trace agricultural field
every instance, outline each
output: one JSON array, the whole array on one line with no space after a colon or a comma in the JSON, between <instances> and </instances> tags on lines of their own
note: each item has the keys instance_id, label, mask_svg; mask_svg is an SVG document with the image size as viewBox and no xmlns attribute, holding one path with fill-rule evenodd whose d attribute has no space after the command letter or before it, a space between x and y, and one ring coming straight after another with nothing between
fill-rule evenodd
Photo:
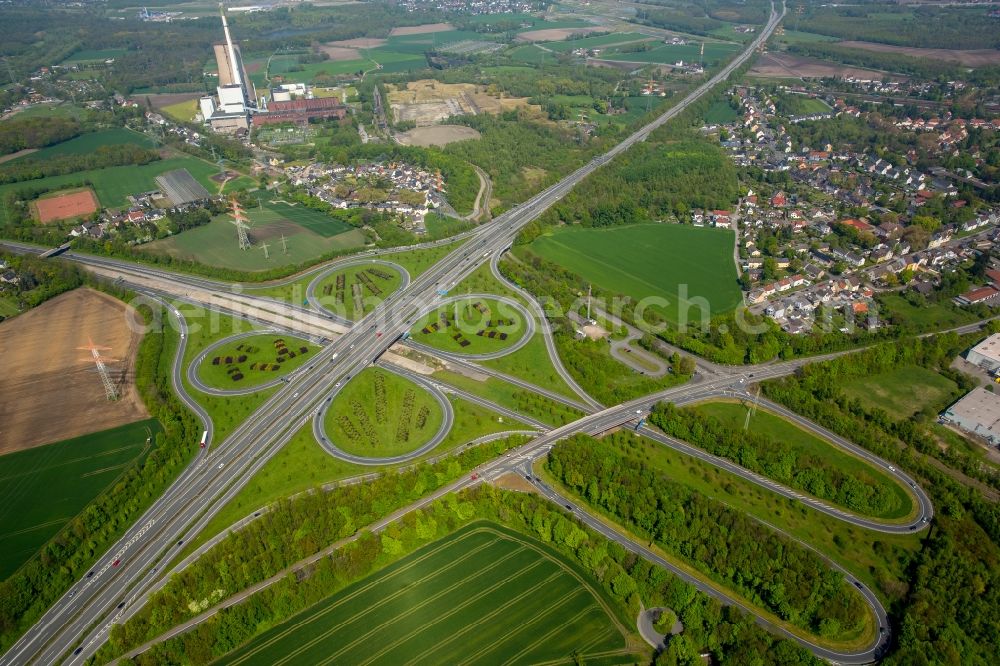
<instances>
[{"instance_id":1,"label":"agricultural field","mask_svg":"<svg viewBox=\"0 0 1000 666\"><path fill-rule=\"evenodd\" d=\"M4 361L4 371L0 376L0 445L0 455L99 431L148 418L148 414L134 386L133 365L141 335L129 328L126 304L106 295L84 287L60 295L27 312L0 324L0 338ZM91 342L105 349L100 354L109 359L107 367L120 395L118 400L109 403L90 353L80 349ZM72 418L53 418L53 409Z\"/></svg>"},{"instance_id":2,"label":"agricultural field","mask_svg":"<svg viewBox=\"0 0 1000 666\"><path fill-rule=\"evenodd\" d=\"M127 50L120 48L111 48L109 49L91 49L76 51L60 63L66 65L86 63L103 62L109 59L116 58L124 54Z\"/></svg>"},{"instance_id":3,"label":"agricultural field","mask_svg":"<svg viewBox=\"0 0 1000 666\"><path fill-rule=\"evenodd\" d=\"M527 329L523 316L519 311L500 301L476 297L451 303L426 315L417 321L410 332L413 340L443 351L472 355L497 352L508 348L520 341Z\"/></svg>"},{"instance_id":4,"label":"agricultural field","mask_svg":"<svg viewBox=\"0 0 1000 666\"><path fill-rule=\"evenodd\" d=\"M386 457L408 453L429 441L440 428L444 417L441 407L428 391L405 378L381 368L367 368L350 380L335 397L325 416L324 429L329 440L339 448L349 453L367 457Z\"/></svg>"},{"instance_id":5,"label":"agricultural field","mask_svg":"<svg viewBox=\"0 0 1000 666\"><path fill-rule=\"evenodd\" d=\"M627 632L595 583L553 551L534 540L489 523L475 523L417 551L297 615L220 660L219 664L319 663L326 660L340 664L424 662L449 663L567 663L598 658L601 663L628 663L637 658L628 651Z\"/></svg>"},{"instance_id":6,"label":"agricultural field","mask_svg":"<svg viewBox=\"0 0 1000 666\"><path fill-rule=\"evenodd\" d=\"M387 297L398 289L402 283L402 276L396 269L380 264L374 264L367 266L363 265L350 267L330 275L316 286L315 296L326 309L350 320L357 321L373 310Z\"/></svg>"},{"instance_id":7,"label":"agricultural field","mask_svg":"<svg viewBox=\"0 0 1000 666\"><path fill-rule=\"evenodd\" d=\"M749 429L789 445L797 453L822 459L842 473L860 480L867 486L880 485L890 489L895 496L895 509L889 514L878 517L890 520L904 518L912 512L914 505L911 496L899 483L876 467L825 440L804 430L787 420L763 409L757 409L749 423ZM734 402L711 401L699 404L696 408L699 412L718 419L731 428L743 429L748 407Z\"/></svg>"},{"instance_id":8,"label":"agricultural field","mask_svg":"<svg viewBox=\"0 0 1000 666\"><path fill-rule=\"evenodd\" d=\"M647 35L631 32L617 33L547 43L543 44L544 47L556 52L569 52L580 48L591 49L607 47L613 45L650 41L656 39Z\"/></svg>"},{"instance_id":9,"label":"agricultural field","mask_svg":"<svg viewBox=\"0 0 1000 666\"><path fill-rule=\"evenodd\" d=\"M154 148L154 143L151 138L144 134L124 128L114 128L86 134L74 138L48 147L37 150L19 159L41 160L63 155L87 154L102 146L129 144L133 144L146 148Z\"/></svg>"},{"instance_id":10,"label":"agricultural field","mask_svg":"<svg viewBox=\"0 0 1000 666\"><path fill-rule=\"evenodd\" d=\"M0 456L0 540L4 545L0 555L0 580L5 579L27 560L131 464L148 454L160 426L156 419L147 419L122 426L63 441Z\"/></svg>"},{"instance_id":11,"label":"agricultural field","mask_svg":"<svg viewBox=\"0 0 1000 666\"><path fill-rule=\"evenodd\" d=\"M773 79L841 78L852 77L880 80L887 75L878 71L846 65L834 62L779 52L769 52L757 59L747 75L751 77ZM897 80L904 77L892 76Z\"/></svg>"},{"instance_id":12,"label":"agricultural field","mask_svg":"<svg viewBox=\"0 0 1000 666\"><path fill-rule=\"evenodd\" d=\"M620 52L620 48L610 48L600 55L602 59L617 61L666 64L671 65L679 61L687 63L696 63L703 60L706 67L717 62L727 60L739 50L739 45L720 42L705 42L703 59L700 54L701 42L690 42L682 45L676 45L664 44L650 50L632 53Z\"/></svg>"},{"instance_id":13,"label":"agricultural field","mask_svg":"<svg viewBox=\"0 0 1000 666\"><path fill-rule=\"evenodd\" d=\"M293 372L313 357L320 348L306 340L283 335L258 335L235 340L215 349L205 357L198 369L198 378L207 386L224 389L242 389L257 386Z\"/></svg>"},{"instance_id":14,"label":"agricultural field","mask_svg":"<svg viewBox=\"0 0 1000 666\"><path fill-rule=\"evenodd\" d=\"M600 229L561 229L538 238L529 245L531 251L577 274L610 293L626 295L638 301L653 297L666 299L668 305L652 305L671 322L680 325L699 320L708 310L712 316L731 311L742 303L733 256L733 235L732 231L673 224L641 224Z\"/></svg>"},{"instance_id":15,"label":"agricultural field","mask_svg":"<svg viewBox=\"0 0 1000 666\"><path fill-rule=\"evenodd\" d=\"M179 258L210 265L247 271L258 271L310 261L330 252L361 247L365 242L363 233L340 220L300 205L293 206L281 201L262 202L260 206L245 210L250 226L248 234L253 248L246 250L239 249L236 231L229 215L220 215L205 225L143 246L144 251L166 254ZM266 258L263 243L269 247Z\"/></svg>"},{"instance_id":16,"label":"agricultural field","mask_svg":"<svg viewBox=\"0 0 1000 666\"><path fill-rule=\"evenodd\" d=\"M199 112L199 106L198 99L191 99L189 100L181 101L171 104L165 106L160 109L161 113L177 121L187 123L194 122L196 116Z\"/></svg>"},{"instance_id":17,"label":"agricultural field","mask_svg":"<svg viewBox=\"0 0 1000 666\"><path fill-rule=\"evenodd\" d=\"M898 367L888 372L869 376L852 378L841 382L841 388L848 397L859 400L867 409L884 409L893 419L906 419L928 407L936 411L945 407L952 399L957 398L958 387L952 380L929 369L914 365Z\"/></svg>"}]
</instances>

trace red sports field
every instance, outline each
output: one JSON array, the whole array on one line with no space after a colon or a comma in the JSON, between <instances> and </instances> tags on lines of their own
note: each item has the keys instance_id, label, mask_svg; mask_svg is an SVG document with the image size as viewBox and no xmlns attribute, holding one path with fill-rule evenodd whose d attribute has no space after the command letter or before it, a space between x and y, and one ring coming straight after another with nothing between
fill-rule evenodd
<instances>
[{"instance_id":1,"label":"red sports field","mask_svg":"<svg viewBox=\"0 0 1000 666\"><path fill-rule=\"evenodd\" d=\"M35 201L39 221L44 224L54 221L68 219L92 213L98 210L98 202L93 192L89 189L70 192Z\"/></svg>"}]
</instances>

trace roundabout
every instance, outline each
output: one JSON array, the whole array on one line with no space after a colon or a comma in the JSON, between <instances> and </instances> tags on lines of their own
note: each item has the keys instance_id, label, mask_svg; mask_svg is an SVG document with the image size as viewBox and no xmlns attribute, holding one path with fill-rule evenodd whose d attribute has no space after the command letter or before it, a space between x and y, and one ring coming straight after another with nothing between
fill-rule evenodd
<instances>
[{"instance_id":1,"label":"roundabout","mask_svg":"<svg viewBox=\"0 0 1000 666\"><path fill-rule=\"evenodd\" d=\"M191 386L205 394L221 396L236 396L248 394L280 384L292 373L310 362L321 347L304 338L273 332L251 331L227 337L208 346L187 366L186 377Z\"/></svg>"},{"instance_id":2,"label":"roundabout","mask_svg":"<svg viewBox=\"0 0 1000 666\"><path fill-rule=\"evenodd\" d=\"M406 287L410 281L410 276L406 269L396 263L379 259L367 259L339 263L320 273L306 287L306 301L315 309L329 315L335 320L344 323L350 323L363 318L391 294Z\"/></svg>"},{"instance_id":3,"label":"roundabout","mask_svg":"<svg viewBox=\"0 0 1000 666\"><path fill-rule=\"evenodd\" d=\"M516 351L529 342L535 331L535 319L520 302L510 298L485 294L466 294L446 298L432 308L419 315L409 333L408 344L444 357L451 356L456 358L486 360L500 357Z\"/></svg>"},{"instance_id":4,"label":"roundabout","mask_svg":"<svg viewBox=\"0 0 1000 666\"><path fill-rule=\"evenodd\" d=\"M360 465L379 465L400 463L422 456L435 448L449 432L455 418L448 398L430 382L416 375L403 375L383 367L368 367L343 385L336 385L313 418L313 432L317 441L334 457Z\"/></svg>"}]
</instances>

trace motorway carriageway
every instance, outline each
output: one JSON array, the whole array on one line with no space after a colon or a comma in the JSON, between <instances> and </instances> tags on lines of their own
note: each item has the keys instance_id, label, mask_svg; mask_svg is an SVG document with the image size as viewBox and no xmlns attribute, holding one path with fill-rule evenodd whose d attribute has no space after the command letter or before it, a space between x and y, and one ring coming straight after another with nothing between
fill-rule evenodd
<instances>
[{"instance_id":1,"label":"motorway carriageway","mask_svg":"<svg viewBox=\"0 0 1000 666\"><path fill-rule=\"evenodd\" d=\"M168 561L176 538L179 544L197 534L212 516L273 455L324 398L332 380L344 380L380 356L393 339L405 331L418 309L433 304L438 287L455 283L476 269L488 255L507 248L519 229L547 209L587 175L679 113L742 64L771 33L785 11L774 13L768 24L747 50L676 106L610 150L551 187L487 225L469 234L475 240L449 255L413 282L408 290L391 295L380 307L320 354L331 365L298 376L245 422L215 453L209 466L203 463L190 470L148 512L157 516L129 533L106 557L123 552L116 570L86 582L83 594L64 597L4 656L0 663L18 663L34 656L44 663L52 663L68 652L83 634L87 634L81 649L67 661L77 664L101 644L107 626L102 620L132 601L140 602L151 581L145 580L134 590L142 575L163 558ZM373 335L377 320L384 320L386 333L381 339Z\"/></svg>"}]
</instances>

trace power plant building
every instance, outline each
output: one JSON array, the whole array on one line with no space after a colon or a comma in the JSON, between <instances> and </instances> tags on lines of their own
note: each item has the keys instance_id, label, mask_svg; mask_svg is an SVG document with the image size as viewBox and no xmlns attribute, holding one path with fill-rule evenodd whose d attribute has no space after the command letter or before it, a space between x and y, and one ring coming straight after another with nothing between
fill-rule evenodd
<instances>
[{"instance_id":1,"label":"power plant building","mask_svg":"<svg viewBox=\"0 0 1000 666\"><path fill-rule=\"evenodd\" d=\"M263 102L258 106L255 87L246 73L239 47L232 42L224 9L219 6L226 43L214 45L213 49L218 68L218 84L215 97L206 96L199 99L199 108L204 121L217 133L239 133L253 126L282 123L304 124L314 119L345 119L348 111L337 98L300 99L308 93L304 84L290 84L278 87L276 95L272 90L272 102L266 109Z\"/></svg>"}]
</instances>

